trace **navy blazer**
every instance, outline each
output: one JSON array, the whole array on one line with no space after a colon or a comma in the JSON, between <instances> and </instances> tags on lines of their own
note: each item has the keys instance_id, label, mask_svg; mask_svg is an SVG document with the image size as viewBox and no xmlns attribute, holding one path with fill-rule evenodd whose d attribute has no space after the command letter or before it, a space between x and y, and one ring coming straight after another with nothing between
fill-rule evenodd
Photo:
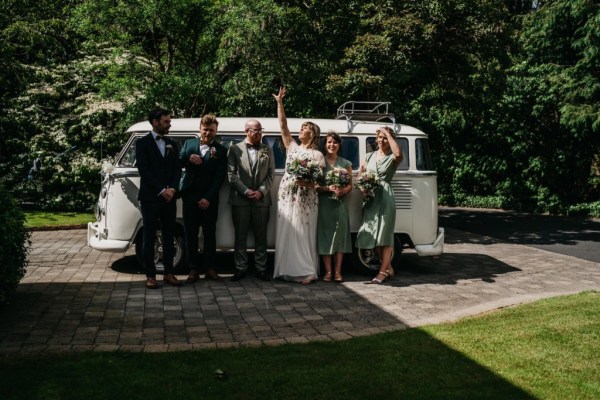
<instances>
[{"instance_id":1,"label":"navy blazer","mask_svg":"<svg viewBox=\"0 0 600 400\"><path fill-rule=\"evenodd\" d=\"M210 144L211 149L204 155L202 165L196 165L189 162L190 155L195 154L200 155L200 138L187 139L179 154L180 162L185 168L179 187L182 198L196 202L203 198L207 199L212 204L218 204L219 198L219 191L226 176L227 164L227 152L226 148L215 140ZM197 184L192 187L194 180Z\"/></svg>"},{"instance_id":2,"label":"navy blazer","mask_svg":"<svg viewBox=\"0 0 600 400\"><path fill-rule=\"evenodd\" d=\"M136 141L135 148L136 162L140 177L140 186L138 194L138 201L160 202L165 200L159 194L163 189L170 188L177 190L181 175L181 166L178 160L178 146L174 141L165 136L165 142L166 148L164 158L162 155L151 132Z\"/></svg>"}]
</instances>

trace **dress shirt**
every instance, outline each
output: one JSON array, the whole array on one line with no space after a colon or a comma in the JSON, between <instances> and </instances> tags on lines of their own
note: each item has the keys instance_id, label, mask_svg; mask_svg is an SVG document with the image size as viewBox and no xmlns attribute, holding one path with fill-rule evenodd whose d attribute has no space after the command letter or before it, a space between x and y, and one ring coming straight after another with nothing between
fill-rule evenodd
<instances>
[{"instance_id":1,"label":"dress shirt","mask_svg":"<svg viewBox=\"0 0 600 400\"><path fill-rule=\"evenodd\" d=\"M245 142L247 147L248 153L253 167L256 162L257 158L258 147L260 147L260 145L255 145L251 143L247 142Z\"/></svg>"},{"instance_id":2,"label":"dress shirt","mask_svg":"<svg viewBox=\"0 0 600 400\"><path fill-rule=\"evenodd\" d=\"M154 138L160 152L163 157L165 156L166 148L166 143L163 136L157 134L156 132L152 131L152 134Z\"/></svg>"}]
</instances>

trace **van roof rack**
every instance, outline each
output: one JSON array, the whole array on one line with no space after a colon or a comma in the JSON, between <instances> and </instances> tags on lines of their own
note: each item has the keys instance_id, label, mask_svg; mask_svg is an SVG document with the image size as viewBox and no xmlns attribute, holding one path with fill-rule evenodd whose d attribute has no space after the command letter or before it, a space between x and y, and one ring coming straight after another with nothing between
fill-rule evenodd
<instances>
[{"instance_id":1,"label":"van roof rack","mask_svg":"<svg viewBox=\"0 0 600 400\"><path fill-rule=\"evenodd\" d=\"M348 122L348 128L351 132L358 122L368 123L391 122L396 133L398 130L394 114L389 112L390 102L360 101L347 101L338 107L337 112L336 119L346 119Z\"/></svg>"}]
</instances>

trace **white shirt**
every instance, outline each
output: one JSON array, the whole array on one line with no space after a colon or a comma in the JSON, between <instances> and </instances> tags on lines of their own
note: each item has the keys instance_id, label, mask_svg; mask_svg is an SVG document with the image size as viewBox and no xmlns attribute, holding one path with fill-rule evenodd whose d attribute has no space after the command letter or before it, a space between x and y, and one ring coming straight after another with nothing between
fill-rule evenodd
<instances>
[{"instance_id":1,"label":"white shirt","mask_svg":"<svg viewBox=\"0 0 600 400\"><path fill-rule=\"evenodd\" d=\"M251 162L251 163L253 166L256 162L257 158L257 154L258 150L252 147L247 147L248 152ZM253 145L250 143L246 142L247 145Z\"/></svg>"},{"instance_id":2,"label":"white shirt","mask_svg":"<svg viewBox=\"0 0 600 400\"><path fill-rule=\"evenodd\" d=\"M158 135L159 136L156 132L152 131L153 138L154 138L160 152L163 157L165 156L166 148L166 141L165 143L164 137L160 136L164 139L163 140L157 140Z\"/></svg>"}]
</instances>

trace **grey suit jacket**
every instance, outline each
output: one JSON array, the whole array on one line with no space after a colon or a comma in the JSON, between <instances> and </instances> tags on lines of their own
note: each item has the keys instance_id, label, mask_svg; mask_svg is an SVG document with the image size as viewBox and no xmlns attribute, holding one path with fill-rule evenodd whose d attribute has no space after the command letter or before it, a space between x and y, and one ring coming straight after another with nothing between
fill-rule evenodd
<instances>
[{"instance_id":1,"label":"grey suit jacket","mask_svg":"<svg viewBox=\"0 0 600 400\"><path fill-rule=\"evenodd\" d=\"M256 165L252 166L251 160L244 140L241 142L230 146L228 153L227 173L231 188L229 203L233 206L253 206L262 207L271 205L271 197L270 192L274 177L275 164L273 150L267 145L261 143L260 147L258 151ZM249 189L260 191L263 195L260 201L251 201L246 198L244 194Z\"/></svg>"}]
</instances>

